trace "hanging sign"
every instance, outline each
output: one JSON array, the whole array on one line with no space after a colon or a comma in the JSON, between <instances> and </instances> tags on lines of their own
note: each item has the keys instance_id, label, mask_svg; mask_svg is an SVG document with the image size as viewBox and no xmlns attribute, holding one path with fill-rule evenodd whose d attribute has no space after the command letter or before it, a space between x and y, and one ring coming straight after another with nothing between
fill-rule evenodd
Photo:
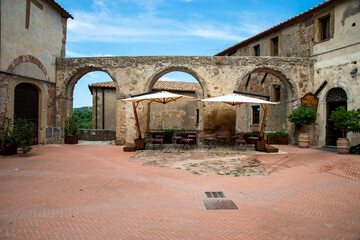
<instances>
[{"instance_id":1,"label":"hanging sign","mask_svg":"<svg viewBox=\"0 0 360 240\"><path fill-rule=\"evenodd\" d=\"M314 108L317 109L318 101L318 96L317 98L314 94L310 93L308 93L304 95L301 99L301 105L307 104L305 105L310 108Z\"/></svg>"}]
</instances>

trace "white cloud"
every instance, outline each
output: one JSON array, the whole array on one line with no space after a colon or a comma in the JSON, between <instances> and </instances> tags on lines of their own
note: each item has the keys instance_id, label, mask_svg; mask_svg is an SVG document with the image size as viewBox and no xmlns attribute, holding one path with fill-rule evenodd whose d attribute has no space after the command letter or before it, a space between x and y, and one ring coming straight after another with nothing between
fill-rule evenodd
<instances>
[{"instance_id":1,"label":"white cloud","mask_svg":"<svg viewBox=\"0 0 360 240\"><path fill-rule=\"evenodd\" d=\"M98 0L94 2L95 10L86 12L82 11L74 11L75 20L68 20L68 42L95 42L112 43L135 42L167 42L181 38L190 39L196 38L229 41L240 41L252 34L255 29L260 29L257 27L250 26L251 18L246 22L240 24L235 21L231 24L227 24L214 20L205 19L196 15L196 14L182 21L164 16L157 12L156 6L163 2L163 0L151 1L143 0L135 1L136 5L144 4L146 10L127 15L123 12L109 9L110 3L105 4L103 0ZM129 2L129 0L121 0L124 2ZM179 0L189 2L192 0Z\"/></svg>"},{"instance_id":2,"label":"white cloud","mask_svg":"<svg viewBox=\"0 0 360 240\"><path fill-rule=\"evenodd\" d=\"M66 57L70 58L87 57L110 57L114 56L110 54L96 53L83 53L85 54L81 53L75 52L68 49L66 49Z\"/></svg>"}]
</instances>

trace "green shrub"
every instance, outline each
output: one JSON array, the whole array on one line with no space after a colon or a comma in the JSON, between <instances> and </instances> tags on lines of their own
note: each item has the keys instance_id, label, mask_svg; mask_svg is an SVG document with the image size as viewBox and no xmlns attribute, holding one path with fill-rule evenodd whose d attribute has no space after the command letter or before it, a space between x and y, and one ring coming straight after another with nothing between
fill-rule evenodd
<instances>
[{"instance_id":1,"label":"green shrub","mask_svg":"<svg viewBox=\"0 0 360 240\"><path fill-rule=\"evenodd\" d=\"M246 133L247 136L252 137L259 137L260 135L260 131L254 131Z\"/></svg>"},{"instance_id":2,"label":"green shrub","mask_svg":"<svg viewBox=\"0 0 360 240\"><path fill-rule=\"evenodd\" d=\"M306 107L306 105L304 104L296 109L289 115L288 116L288 120L291 122L295 123L297 127L301 128L306 125L308 125L312 123L316 120L316 110L313 108Z\"/></svg>"},{"instance_id":3,"label":"green shrub","mask_svg":"<svg viewBox=\"0 0 360 240\"><path fill-rule=\"evenodd\" d=\"M343 138L345 138L345 133L348 132L352 132L359 133L360 131L360 112L355 110L347 111L344 106L342 106L333 111L332 110L329 120L334 122L334 124L335 128L341 130Z\"/></svg>"},{"instance_id":4,"label":"green shrub","mask_svg":"<svg viewBox=\"0 0 360 240\"><path fill-rule=\"evenodd\" d=\"M289 135L289 134L285 132L281 131L276 131L278 132L271 133L267 133L268 136L276 140L277 141L282 137L290 136Z\"/></svg>"}]
</instances>

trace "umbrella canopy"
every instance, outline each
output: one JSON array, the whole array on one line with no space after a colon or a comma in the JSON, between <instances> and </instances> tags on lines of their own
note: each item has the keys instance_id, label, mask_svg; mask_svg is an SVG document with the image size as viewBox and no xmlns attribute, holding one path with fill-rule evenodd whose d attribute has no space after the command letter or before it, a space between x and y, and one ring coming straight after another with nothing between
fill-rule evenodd
<instances>
[{"instance_id":1,"label":"umbrella canopy","mask_svg":"<svg viewBox=\"0 0 360 240\"><path fill-rule=\"evenodd\" d=\"M234 106L239 105L243 103L250 103L269 104L279 104L277 103L268 101L246 96L241 95L239 94L234 93L223 96L215 97L202 100L202 101L221 102Z\"/></svg>"},{"instance_id":2,"label":"umbrella canopy","mask_svg":"<svg viewBox=\"0 0 360 240\"><path fill-rule=\"evenodd\" d=\"M138 103L142 102L143 103L152 103L154 102L161 103L165 104L171 102L191 101L198 101L200 100L196 98L183 95L176 94L169 92L165 91L161 91L161 92L146 94L141 95L125 99L122 100L127 101Z\"/></svg>"},{"instance_id":3,"label":"umbrella canopy","mask_svg":"<svg viewBox=\"0 0 360 240\"><path fill-rule=\"evenodd\" d=\"M239 105L245 103L251 103L266 104L265 111L263 117L262 125L261 127L260 134L260 138L262 138L265 125L266 115L267 117L268 105L271 104L279 104L277 103L268 101L246 96L241 95L236 93L233 93L228 95L210 98L202 100L203 101L216 102L221 102L234 106Z\"/></svg>"},{"instance_id":4,"label":"umbrella canopy","mask_svg":"<svg viewBox=\"0 0 360 240\"><path fill-rule=\"evenodd\" d=\"M136 123L138 135L139 139L142 139L141 134L138 117L136 109L137 106L140 102L145 103L151 103L155 102L164 104L172 102L191 101L199 101L199 99L183 95L176 94L165 91L161 91L161 92L150 93L146 93L135 96L130 98L124 99L122 100L132 102Z\"/></svg>"}]
</instances>

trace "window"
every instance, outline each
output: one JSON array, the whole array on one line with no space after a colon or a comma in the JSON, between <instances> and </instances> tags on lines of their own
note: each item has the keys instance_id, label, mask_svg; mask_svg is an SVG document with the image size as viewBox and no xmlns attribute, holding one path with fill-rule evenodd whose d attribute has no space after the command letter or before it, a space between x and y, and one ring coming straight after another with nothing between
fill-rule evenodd
<instances>
[{"instance_id":1,"label":"window","mask_svg":"<svg viewBox=\"0 0 360 240\"><path fill-rule=\"evenodd\" d=\"M199 124L199 120L200 116L199 113L199 109L196 109L196 124Z\"/></svg>"},{"instance_id":2,"label":"window","mask_svg":"<svg viewBox=\"0 0 360 240\"><path fill-rule=\"evenodd\" d=\"M254 52L254 56L260 56L260 45L257 45L253 47Z\"/></svg>"},{"instance_id":3,"label":"window","mask_svg":"<svg viewBox=\"0 0 360 240\"><path fill-rule=\"evenodd\" d=\"M323 18L319 19L320 23L321 37L321 41L322 41L330 39L330 15L327 16Z\"/></svg>"},{"instance_id":4,"label":"window","mask_svg":"<svg viewBox=\"0 0 360 240\"><path fill-rule=\"evenodd\" d=\"M259 125L260 113L260 106L252 106L252 124L255 125Z\"/></svg>"},{"instance_id":5,"label":"window","mask_svg":"<svg viewBox=\"0 0 360 240\"><path fill-rule=\"evenodd\" d=\"M279 102L281 99L281 86L279 85L274 85L273 88L273 101L275 102Z\"/></svg>"},{"instance_id":6,"label":"window","mask_svg":"<svg viewBox=\"0 0 360 240\"><path fill-rule=\"evenodd\" d=\"M270 55L273 56L279 56L279 37L275 37L271 39L270 46L270 52L271 50Z\"/></svg>"}]
</instances>

